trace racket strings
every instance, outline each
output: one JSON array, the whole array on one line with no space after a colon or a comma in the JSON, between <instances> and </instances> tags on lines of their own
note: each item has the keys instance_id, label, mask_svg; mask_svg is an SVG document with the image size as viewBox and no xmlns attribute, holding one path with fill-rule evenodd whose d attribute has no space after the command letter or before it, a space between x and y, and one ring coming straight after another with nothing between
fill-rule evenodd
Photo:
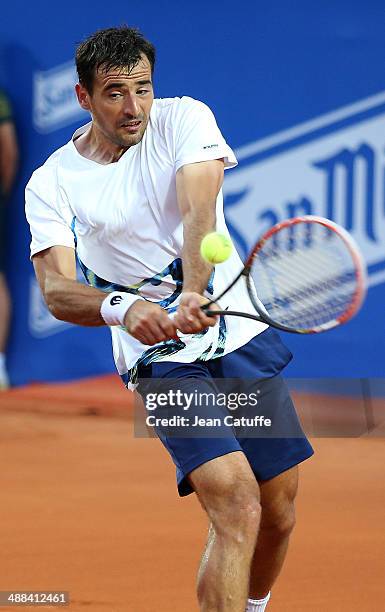
<instances>
[{"instance_id":1,"label":"racket strings","mask_svg":"<svg viewBox=\"0 0 385 612\"><path fill-rule=\"evenodd\" d=\"M276 322L299 328L311 328L324 325L330 321L338 319L349 308L357 288L356 269L352 256L340 236L332 230L319 224L300 223L282 229L265 242L255 258L251 270L251 275L257 295L270 317Z\"/></svg>"}]
</instances>

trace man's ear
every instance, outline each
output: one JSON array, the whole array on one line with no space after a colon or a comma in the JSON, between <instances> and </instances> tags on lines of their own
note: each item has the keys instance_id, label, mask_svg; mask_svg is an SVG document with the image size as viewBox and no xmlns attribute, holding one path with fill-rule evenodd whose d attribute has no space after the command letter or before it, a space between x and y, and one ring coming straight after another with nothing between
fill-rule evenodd
<instances>
[{"instance_id":1,"label":"man's ear","mask_svg":"<svg viewBox=\"0 0 385 612\"><path fill-rule=\"evenodd\" d=\"M91 108L89 98L90 98L89 94L85 88L86 87L82 86L79 82L75 85L75 89L78 101L81 108L87 111L91 111Z\"/></svg>"}]
</instances>

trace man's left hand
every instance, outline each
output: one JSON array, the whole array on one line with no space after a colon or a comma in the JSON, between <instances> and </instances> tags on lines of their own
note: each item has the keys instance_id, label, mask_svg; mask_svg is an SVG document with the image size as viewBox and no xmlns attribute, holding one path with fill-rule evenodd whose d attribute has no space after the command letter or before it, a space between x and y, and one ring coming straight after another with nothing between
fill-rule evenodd
<instances>
[{"instance_id":1,"label":"man's left hand","mask_svg":"<svg viewBox=\"0 0 385 612\"><path fill-rule=\"evenodd\" d=\"M218 319L217 316L208 317L200 307L208 302L207 298L195 292L183 292L181 297L179 306L173 321L178 330L185 334L191 334L198 333L211 326L215 326Z\"/></svg>"}]
</instances>

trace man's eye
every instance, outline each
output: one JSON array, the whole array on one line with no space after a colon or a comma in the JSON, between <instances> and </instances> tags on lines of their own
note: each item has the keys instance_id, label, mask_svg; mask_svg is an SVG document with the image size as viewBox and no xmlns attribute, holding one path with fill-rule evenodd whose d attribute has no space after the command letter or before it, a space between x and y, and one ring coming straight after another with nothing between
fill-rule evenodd
<instances>
[{"instance_id":1,"label":"man's eye","mask_svg":"<svg viewBox=\"0 0 385 612\"><path fill-rule=\"evenodd\" d=\"M111 92L110 97L114 99L119 97L120 96L122 95L118 92L114 92L116 93L112 93Z\"/></svg>"},{"instance_id":2,"label":"man's eye","mask_svg":"<svg viewBox=\"0 0 385 612\"><path fill-rule=\"evenodd\" d=\"M143 95L149 92L147 91L149 90L143 89L141 89L136 92L140 95Z\"/></svg>"}]
</instances>

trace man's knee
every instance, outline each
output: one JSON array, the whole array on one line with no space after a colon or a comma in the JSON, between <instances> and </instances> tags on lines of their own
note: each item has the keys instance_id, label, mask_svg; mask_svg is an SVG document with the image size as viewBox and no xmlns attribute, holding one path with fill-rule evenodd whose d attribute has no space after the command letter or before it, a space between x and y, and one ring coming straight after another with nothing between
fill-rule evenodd
<instances>
[{"instance_id":1,"label":"man's knee","mask_svg":"<svg viewBox=\"0 0 385 612\"><path fill-rule=\"evenodd\" d=\"M208 512L216 536L245 550L250 548L250 555L253 552L256 542L261 520L261 508L258 495L251 488L243 487L235 494L229 488L227 496L223 498L223 507Z\"/></svg>"},{"instance_id":2,"label":"man's knee","mask_svg":"<svg viewBox=\"0 0 385 612\"><path fill-rule=\"evenodd\" d=\"M200 472L190 475L190 479L217 535L233 539L240 543L255 538L259 527L261 516L260 493L258 484L245 457L242 453L234 453L218 458L206 464Z\"/></svg>"},{"instance_id":3,"label":"man's knee","mask_svg":"<svg viewBox=\"0 0 385 612\"><path fill-rule=\"evenodd\" d=\"M211 512L210 518L217 534L232 536L241 544L245 539L254 540L258 532L261 519L261 508L258 489L254 485L254 483L243 483L240 485L236 480L231 484L229 483L228 489L223 491L222 503L222 507L218 507Z\"/></svg>"},{"instance_id":4,"label":"man's knee","mask_svg":"<svg viewBox=\"0 0 385 612\"><path fill-rule=\"evenodd\" d=\"M265 508L262 507L262 513L261 528L272 537L279 539L289 536L293 530L296 522L295 513L295 506L293 500L287 500L287 502L283 504L281 503L278 508L271 507Z\"/></svg>"},{"instance_id":5,"label":"man's knee","mask_svg":"<svg viewBox=\"0 0 385 612\"><path fill-rule=\"evenodd\" d=\"M271 537L281 538L289 536L295 526L295 500L298 484L298 470L294 467L293 469L271 481L261 486L262 496L262 510L261 529L269 533Z\"/></svg>"}]
</instances>

